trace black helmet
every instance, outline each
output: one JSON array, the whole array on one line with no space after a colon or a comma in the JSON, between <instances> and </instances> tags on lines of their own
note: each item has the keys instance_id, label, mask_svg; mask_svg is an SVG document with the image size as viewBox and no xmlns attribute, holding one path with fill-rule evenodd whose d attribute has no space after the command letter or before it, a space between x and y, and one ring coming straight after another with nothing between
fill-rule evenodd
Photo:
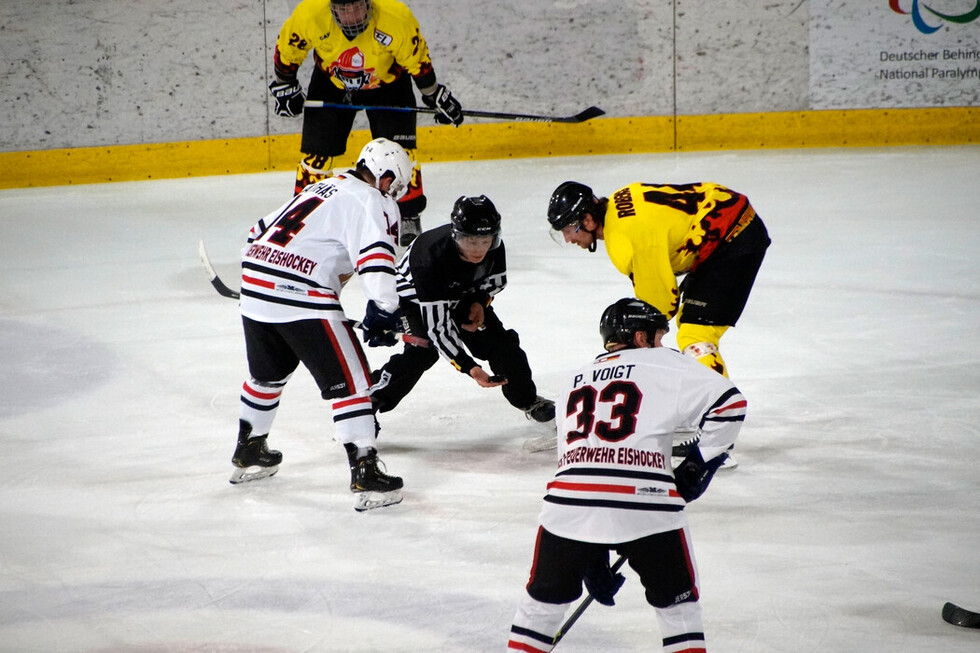
<instances>
[{"instance_id":1,"label":"black helmet","mask_svg":"<svg viewBox=\"0 0 980 653\"><path fill-rule=\"evenodd\" d=\"M572 181L566 181L559 185L553 193L550 200L548 210L548 220L553 230L560 230L567 226L581 221L585 212L591 211L595 214L595 208L597 204L597 200L591 188L581 183Z\"/></svg>"},{"instance_id":2,"label":"black helmet","mask_svg":"<svg viewBox=\"0 0 980 653\"><path fill-rule=\"evenodd\" d=\"M657 330L669 330L667 317L651 305L636 298L623 298L606 308L600 319L599 330L604 347L608 350L610 344L625 344L632 347L633 335L636 331L645 331L652 342Z\"/></svg>"},{"instance_id":3,"label":"black helmet","mask_svg":"<svg viewBox=\"0 0 980 653\"><path fill-rule=\"evenodd\" d=\"M501 217L491 200L484 195L476 197L461 196L456 200L451 215L451 220L454 238L462 235L471 236L494 236L494 247L498 243L501 226Z\"/></svg>"},{"instance_id":4,"label":"black helmet","mask_svg":"<svg viewBox=\"0 0 980 653\"><path fill-rule=\"evenodd\" d=\"M366 29L372 17L372 5L371 0L331 0L330 4L331 12L336 23L347 38L353 39ZM353 22L346 23L341 19L339 5L359 5L362 9L362 13L359 19Z\"/></svg>"}]
</instances>

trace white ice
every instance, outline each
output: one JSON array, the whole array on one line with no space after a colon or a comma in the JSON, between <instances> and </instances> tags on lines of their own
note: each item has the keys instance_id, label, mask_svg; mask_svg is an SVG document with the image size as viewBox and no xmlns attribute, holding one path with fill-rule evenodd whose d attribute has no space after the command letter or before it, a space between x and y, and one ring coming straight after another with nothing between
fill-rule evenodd
<instances>
[{"instance_id":1,"label":"white ice","mask_svg":"<svg viewBox=\"0 0 980 653\"><path fill-rule=\"evenodd\" d=\"M292 173L269 174L0 191L0 651L503 651L515 607L527 578L541 497L555 466L554 453L526 455L521 442L542 432L492 390L484 390L441 361L397 410L382 416L381 455L390 472L406 479L403 504L361 515L353 512L345 454L333 439L329 409L302 368L287 389L270 440L285 456L278 476L242 486L229 485L241 386L246 371L237 305L213 292L197 260L197 241L203 238L222 277L237 287L237 256L249 226L289 197ZM706 636L713 652L978 651L980 634L940 621L945 600L980 611L980 289L980 146L640 155L429 164L425 168L428 228L443 223L459 194L488 194L502 211L510 264L509 285L494 304L504 323L520 332L542 394L553 395L562 372L598 354L597 320L603 307L631 291L605 255L557 245L549 238L544 213L551 190L564 179L584 180L602 194L630 182L718 181L748 194L774 239L745 314L722 343L732 376L751 404L738 449L740 468L719 475L706 495L688 509L700 568ZM658 650L660 633L635 576L629 571L614 608L593 605L557 649L570 652ZM361 317L365 299L355 281L343 293L351 317ZM368 355L378 365L395 350L374 349Z\"/></svg>"}]
</instances>

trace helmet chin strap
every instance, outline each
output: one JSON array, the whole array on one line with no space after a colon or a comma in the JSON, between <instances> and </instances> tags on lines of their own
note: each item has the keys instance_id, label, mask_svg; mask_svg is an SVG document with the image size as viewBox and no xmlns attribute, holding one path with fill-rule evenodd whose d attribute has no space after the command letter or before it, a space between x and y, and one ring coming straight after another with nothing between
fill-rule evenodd
<instances>
[{"instance_id":1,"label":"helmet chin strap","mask_svg":"<svg viewBox=\"0 0 980 653\"><path fill-rule=\"evenodd\" d=\"M580 229L591 235L593 239L588 248L588 252L592 253L596 252L597 248L597 241L596 230L591 230L585 229L584 225L580 224Z\"/></svg>"}]
</instances>

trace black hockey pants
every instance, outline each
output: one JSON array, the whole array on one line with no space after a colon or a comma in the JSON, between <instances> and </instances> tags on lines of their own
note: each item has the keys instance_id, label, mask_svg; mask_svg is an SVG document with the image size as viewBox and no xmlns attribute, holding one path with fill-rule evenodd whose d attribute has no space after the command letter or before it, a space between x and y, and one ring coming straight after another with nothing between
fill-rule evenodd
<instances>
[{"instance_id":1,"label":"black hockey pants","mask_svg":"<svg viewBox=\"0 0 980 653\"><path fill-rule=\"evenodd\" d=\"M473 357L487 362L492 374L505 376L509 381L501 387L504 396L510 404L521 410L529 408L536 398L537 392L525 352L521 349L517 332L505 329L491 307L486 307L484 315L484 329L474 332L459 329L460 337ZM372 374L375 383L382 382L372 393L372 401L379 412L391 411L412 390L424 373L438 361L440 353L433 347L422 347L406 344L401 353L393 355L383 367ZM425 337L426 332L418 306L414 303L403 301L401 305L403 313L409 322L409 333Z\"/></svg>"}]
</instances>

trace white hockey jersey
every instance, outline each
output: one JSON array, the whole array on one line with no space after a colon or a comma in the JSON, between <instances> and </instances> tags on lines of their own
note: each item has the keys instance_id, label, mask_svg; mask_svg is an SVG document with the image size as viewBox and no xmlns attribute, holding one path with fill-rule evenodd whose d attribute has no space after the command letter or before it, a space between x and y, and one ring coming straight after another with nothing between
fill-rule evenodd
<instances>
[{"instance_id":1,"label":"white hockey jersey","mask_svg":"<svg viewBox=\"0 0 980 653\"><path fill-rule=\"evenodd\" d=\"M627 349L600 356L592 364L569 375L557 406L558 472L548 486L540 518L542 526L556 535L584 542L619 543L683 527L687 523L682 511L686 503L676 491L670 461L674 430L696 427L701 438L700 448L705 461L714 458L734 443L745 417L746 401L730 380L671 348Z\"/></svg>"},{"instance_id":2,"label":"white hockey jersey","mask_svg":"<svg viewBox=\"0 0 980 653\"><path fill-rule=\"evenodd\" d=\"M278 323L309 319L346 320L339 296L343 283L356 271L365 295L386 312L397 310L399 299L395 289L394 237L399 217L398 204L372 186L349 174L342 174L311 185L275 212L260 220L251 230L242 255L241 311L244 316L263 322Z\"/></svg>"}]
</instances>

